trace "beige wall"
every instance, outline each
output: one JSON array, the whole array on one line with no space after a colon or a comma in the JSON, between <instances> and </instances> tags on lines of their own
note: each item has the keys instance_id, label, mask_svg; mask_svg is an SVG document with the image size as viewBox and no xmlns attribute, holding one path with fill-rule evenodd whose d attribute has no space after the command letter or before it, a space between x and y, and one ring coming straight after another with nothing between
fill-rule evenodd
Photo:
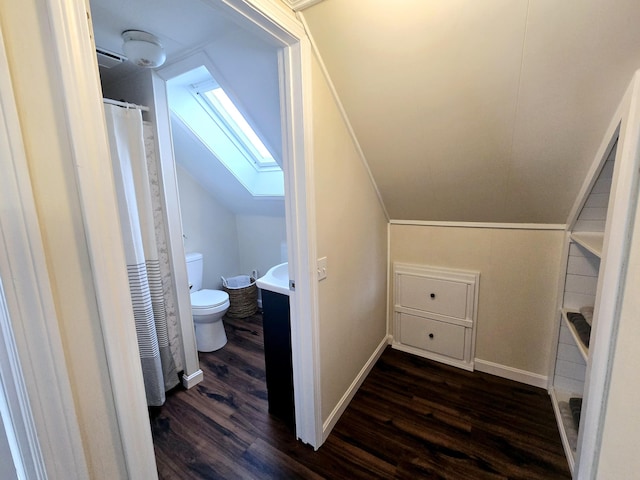
<instances>
[{"instance_id":1,"label":"beige wall","mask_svg":"<svg viewBox=\"0 0 640 480\"><path fill-rule=\"evenodd\" d=\"M390 262L401 262L480 271L480 281L477 334L475 358L512 368L544 376L548 375L550 352L554 332L557 289L564 232L556 231L392 225L390 243Z\"/></svg>"},{"instance_id":2,"label":"beige wall","mask_svg":"<svg viewBox=\"0 0 640 480\"><path fill-rule=\"evenodd\" d=\"M45 21L39 23L36 2L2 2L0 20L6 47L22 130L53 296L76 410L90 475L94 478L123 479L127 477L119 430L116 420L115 411L94 286L74 169L59 90L51 72L51 34Z\"/></svg>"},{"instance_id":3,"label":"beige wall","mask_svg":"<svg viewBox=\"0 0 640 480\"><path fill-rule=\"evenodd\" d=\"M360 159L318 64L314 61L313 70L314 173L315 177L317 246L318 258L326 256L328 260L328 278L319 283L320 343L322 406L322 419L327 418L386 335L386 219L366 170Z\"/></svg>"}]
</instances>

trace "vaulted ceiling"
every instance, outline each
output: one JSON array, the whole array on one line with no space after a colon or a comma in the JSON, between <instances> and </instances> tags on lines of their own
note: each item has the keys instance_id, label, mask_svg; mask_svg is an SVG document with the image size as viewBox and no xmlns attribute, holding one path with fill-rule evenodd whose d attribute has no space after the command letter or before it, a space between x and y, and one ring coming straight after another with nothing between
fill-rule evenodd
<instances>
[{"instance_id":1,"label":"vaulted ceiling","mask_svg":"<svg viewBox=\"0 0 640 480\"><path fill-rule=\"evenodd\" d=\"M611 117L634 71L640 67L640 3L636 0L402 0L283 0L285 4L302 9L299 13L317 49L392 219L491 222L564 223ZM119 29L138 28L158 34L171 48L171 56L187 52L209 40L211 35L236 26L210 9L215 0L182 1L177 11L172 2L91 0L97 40L119 42ZM121 25L125 9L138 14L134 21ZM109 25L101 32L101 21ZM159 4L169 9L165 14Z\"/></svg>"},{"instance_id":2,"label":"vaulted ceiling","mask_svg":"<svg viewBox=\"0 0 640 480\"><path fill-rule=\"evenodd\" d=\"M564 223L609 122L634 71L640 67L640 2L633 0L423 0L383 1L325 0L306 9L302 13L372 171L391 219L421 220Z\"/></svg>"}]
</instances>

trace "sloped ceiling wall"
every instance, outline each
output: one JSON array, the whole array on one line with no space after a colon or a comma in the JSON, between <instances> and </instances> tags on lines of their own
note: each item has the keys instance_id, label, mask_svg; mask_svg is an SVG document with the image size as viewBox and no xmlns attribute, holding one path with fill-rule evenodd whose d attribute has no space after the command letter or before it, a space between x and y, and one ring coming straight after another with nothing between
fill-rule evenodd
<instances>
[{"instance_id":1,"label":"sloped ceiling wall","mask_svg":"<svg viewBox=\"0 0 640 480\"><path fill-rule=\"evenodd\" d=\"M205 52L211 61L209 67L219 83L232 97L238 107L260 133L274 155L281 161L282 151L278 70L278 46L256 27L238 24L216 1L184 0L178 3L172 0L91 0L92 22L97 47L123 55L121 32L128 29L140 29L158 35L167 53L167 62L163 68L171 68L180 60L197 51ZM172 119L176 158L210 194L234 213L284 217L284 198L254 198L232 174L218 162L208 149L176 119ZM126 62L113 68L100 70L103 89L115 99L131 100L122 92L122 85L131 85L130 79L139 74L141 69Z\"/></svg>"},{"instance_id":2,"label":"sloped ceiling wall","mask_svg":"<svg viewBox=\"0 0 640 480\"><path fill-rule=\"evenodd\" d=\"M640 67L640 2L633 0L447 0L360 1L326 0L306 8L301 14L341 100L392 219L448 221L564 223L607 126L634 71Z\"/></svg>"}]
</instances>

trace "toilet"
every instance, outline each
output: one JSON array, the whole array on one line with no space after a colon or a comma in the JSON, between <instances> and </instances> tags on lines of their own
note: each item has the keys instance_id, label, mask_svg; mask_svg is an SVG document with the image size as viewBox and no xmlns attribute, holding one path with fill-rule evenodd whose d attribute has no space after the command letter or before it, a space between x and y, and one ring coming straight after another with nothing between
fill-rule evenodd
<instances>
[{"instance_id":1,"label":"toilet","mask_svg":"<svg viewBox=\"0 0 640 480\"><path fill-rule=\"evenodd\" d=\"M222 348L227 342L227 337L224 328L222 318L230 306L229 297L225 291L202 289L203 263L203 256L200 252L186 253L186 262L190 293L192 312L192 317L194 322L197 350L201 352L211 352Z\"/></svg>"}]
</instances>

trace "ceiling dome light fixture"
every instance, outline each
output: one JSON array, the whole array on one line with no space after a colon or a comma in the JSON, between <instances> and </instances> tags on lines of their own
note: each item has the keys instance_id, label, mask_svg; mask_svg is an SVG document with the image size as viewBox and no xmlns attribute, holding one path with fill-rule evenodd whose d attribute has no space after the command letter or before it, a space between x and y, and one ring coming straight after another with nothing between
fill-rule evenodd
<instances>
[{"instance_id":1,"label":"ceiling dome light fixture","mask_svg":"<svg viewBox=\"0 0 640 480\"><path fill-rule=\"evenodd\" d=\"M161 66L166 59L166 55L162 46L158 38L150 33L136 30L127 30L122 33L122 37L124 41L123 47L124 53L131 62L141 67L150 68L155 68Z\"/></svg>"}]
</instances>

